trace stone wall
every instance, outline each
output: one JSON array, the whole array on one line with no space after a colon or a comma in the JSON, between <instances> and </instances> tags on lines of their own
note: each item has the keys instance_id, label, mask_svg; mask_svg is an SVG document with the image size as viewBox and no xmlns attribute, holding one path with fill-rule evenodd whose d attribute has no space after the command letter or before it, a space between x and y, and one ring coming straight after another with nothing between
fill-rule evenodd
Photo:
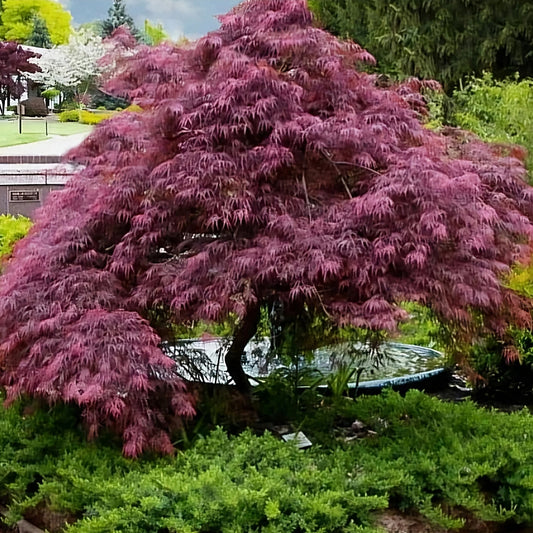
<instances>
[{"instance_id":1,"label":"stone wall","mask_svg":"<svg viewBox=\"0 0 533 533\"><path fill-rule=\"evenodd\" d=\"M75 167L68 165L59 165L55 163L48 163L39 159L48 156L34 156L40 160L32 163L20 163L14 160L7 162L6 158L15 159L20 156L2 156L0 160L0 214L22 215L32 217L36 209L40 207L51 192L62 189L67 181L75 173ZM28 161L28 155L23 160Z\"/></svg>"}]
</instances>

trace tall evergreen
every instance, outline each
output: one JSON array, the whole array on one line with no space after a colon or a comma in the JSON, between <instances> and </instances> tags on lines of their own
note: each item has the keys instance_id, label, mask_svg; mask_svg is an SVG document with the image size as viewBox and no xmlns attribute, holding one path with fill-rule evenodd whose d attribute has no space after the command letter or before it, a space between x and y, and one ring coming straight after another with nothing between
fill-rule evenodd
<instances>
[{"instance_id":1,"label":"tall evergreen","mask_svg":"<svg viewBox=\"0 0 533 533\"><path fill-rule=\"evenodd\" d=\"M519 72L523 76L533 76L533 0L431 0L396 0L391 4L390 0L309 0L309 4L325 28L341 38L349 37L370 51L377 59L381 69L389 72L438 79L448 90L457 85L460 79L473 74L480 75L483 70L490 70L499 78Z\"/></svg>"},{"instance_id":2,"label":"tall evergreen","mask_svg":"<svg viewBox=\"0 0 533 533\"><path fill-rule=\"evenodd\" d=\"M113 4L108 11L108 17L102 23L102 37L107 37L111 35L115 29L121 26L127 26L133 35L137 37L139 33L135 25L131 16L126 11L126 7L123 0L113 0Z\"/></svg>"},{"instance_id":3,"label":"tall evergreen","mask_svg":"<svg viewBox=\"0 0 533 533\"><path fill-rule=\"evenodd\" d=\"M33 27L32 32L26 42L27 45L32 46L51 49L53 45L46 22L43 18L36 15L34 16Z\"/></svg>"}]
</instances>

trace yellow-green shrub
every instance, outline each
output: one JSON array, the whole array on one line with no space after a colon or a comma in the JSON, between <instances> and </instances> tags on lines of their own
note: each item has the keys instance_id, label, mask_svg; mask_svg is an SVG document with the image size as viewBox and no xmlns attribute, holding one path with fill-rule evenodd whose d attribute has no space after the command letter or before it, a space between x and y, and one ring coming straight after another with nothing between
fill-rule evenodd
<instances>
[{"instance_id":1,"label":"yellow-green shrub","mask_svg":"<svg viewBox=\"0 0 533 533\"><path fill-rule=\"evenodd\" d=\"M124 111L133 112L139 113L143 111L143 110L139 105L135 104L132 104L130 105L124 109Z\"/></svg>"},{"instance_id":2,"label":"yellow-green shrub","mask_svg":"<svg viewBox=\"0 0 533 533\"><path fill-rule=\"evenodd\" d=\"M79 114L79 122L82 124L95 125L111 117L114 113L99 113L97 114L86 110L82 110Z\"/></svg>"},{"instance_id":3,"label":"yellow-green shrub","mask_svg":"<svg viewBox=\"0 0 533 533\"><path fill-rule=\"evenodd\" d=\"M62 112L59 116L59 122L78 122L82 124L95 125L101 122L106 119L110 118L114 113L110 112L106 113L95 113L85 110L74 109Z\"/></svg>"},{"instance_id":4,"label":"yellow-green shrub","mask_svg":"<svg viewBox=\"0 0 533 533\"><path fill-rule=\"evenodd\" d=\"M0 258L10 255L16 242L27 234L32 224L31 220L23 216L0 215Z\"/></svg>"},{"instance_id":5,"label":"yellow-green shrub","mask_svg":"<svg viewBox=\"0 0 533 533\"><path fill-rule=\"evenodd\" d=\"M72 110L67 110L60 113L59 117L59 121L62 122L79 122L80 113L80 109L74 109Z\"/></svg>"}]
</instances>

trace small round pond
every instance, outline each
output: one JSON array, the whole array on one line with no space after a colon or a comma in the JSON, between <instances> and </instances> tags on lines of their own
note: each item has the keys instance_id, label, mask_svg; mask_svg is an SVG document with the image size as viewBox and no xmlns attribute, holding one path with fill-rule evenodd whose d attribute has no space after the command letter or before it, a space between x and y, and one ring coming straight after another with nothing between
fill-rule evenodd
<instances>
[{"instance_id":1,"label":"small round pond","mask_svg":"<svg viewBox=\"0 0 533 533\"><path fill-rule=\"evenodd\" d=\"M250 377L262 379L280 368L316 370L315 375L321 375L326 379L328 375L346 367L359 369L354 375L360 374L359 382L350 383L350 388L358 388L364 391L379 390L384 387L405 388L412 386L419 386L444 378L447 372L445 355L431 348L391 342L384 343L376 350L371 350L366 346L359 343L345 343L316 350L311 357L297 357L286 359L271 355L269 339L249 343L243 358L243 368ZM171 345L166 345L165 350L178 364L183 377L189 380L221 384L230 383L231 379L226 371L224 356L229 345L229 340L216 338L207 340L197 339L183 340Z\"/></svg>"}]
</instances>

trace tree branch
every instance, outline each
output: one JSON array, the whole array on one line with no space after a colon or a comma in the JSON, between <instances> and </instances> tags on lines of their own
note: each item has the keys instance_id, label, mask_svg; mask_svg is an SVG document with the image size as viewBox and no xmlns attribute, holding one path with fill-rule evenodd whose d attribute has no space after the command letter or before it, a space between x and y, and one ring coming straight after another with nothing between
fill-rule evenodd
<instances>
[{"instance_id":1,"label":"tree branch","mask_svg":"<svg viewBox=\"0 0 533 533\"><path fill-rule=\"evenodd\" d=\"M225 359L226 367L229 374L235 383L238 390L243 393L250 393L250 384L247 376L242 367L242 356L248 343L256 333L260 318L260 306L257 305L248 309L247 313L243 318L234 336L233 341L226 354Z\"/></svg>"},{"instance_id":2,"label":"tree branch","mask_svg":"<svg viewBox=\"0 0 533 533\"><path fill-rule=\"evenodd\" d=\"M311 223L312 218L311 217L311 207L309 199L306 181L305 176L305 172L303 172L302 175L302 184L305 196L308 213L309 220Z\"/></svg>"}]
</instances>

